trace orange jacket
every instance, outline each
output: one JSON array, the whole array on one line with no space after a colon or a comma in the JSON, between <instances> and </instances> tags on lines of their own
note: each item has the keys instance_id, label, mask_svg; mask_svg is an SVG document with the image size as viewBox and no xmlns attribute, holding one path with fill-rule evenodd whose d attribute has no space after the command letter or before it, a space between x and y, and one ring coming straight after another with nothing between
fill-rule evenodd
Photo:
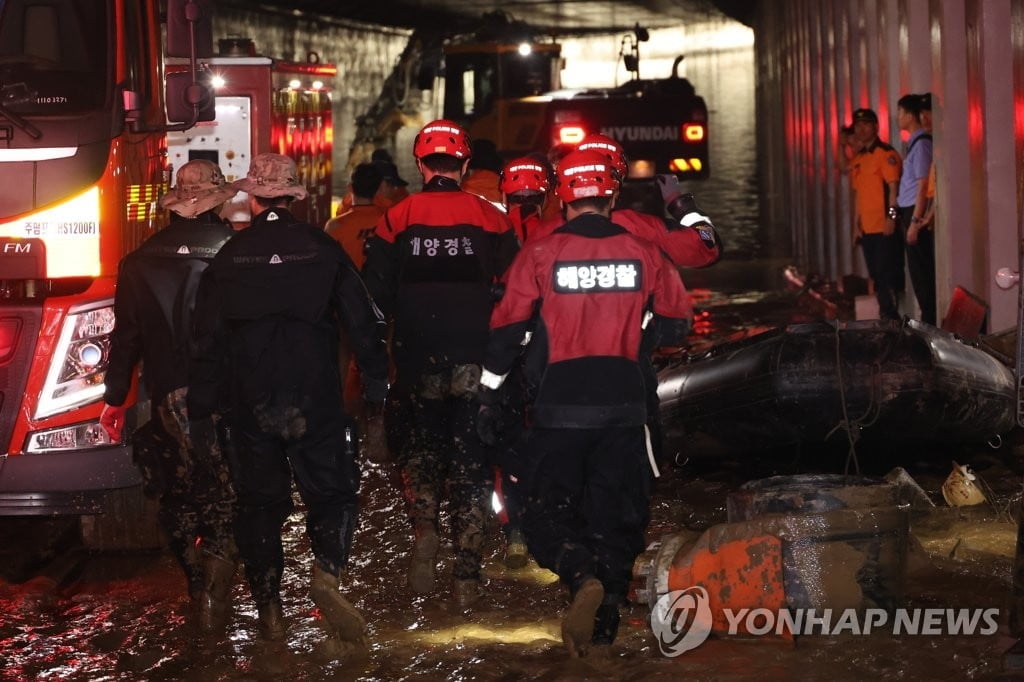
<instances>
[{"instance_id":1,"label":"orange jacket","mask_svg":"<svg viewBox=\"0 0 1024 682\"><path fill-rule=\"evenodd\" d=\"M902 168L902 161L898 152L886 143L876 140L874 143L858 152L851 160L851 183L856 195L856 208L861 230L864 234L880 234L884 231L887 215L887 206L896 206L896 195L890 196L890 184L899 182Z\"/></svg>"},{"instance_id":2,"label":"orange jacket","mask_svg":"<svg viewBox=\"0 0 1024 682\"><path fill-rule=\"evenodd\" d=\"M386 210L373 204L368 205L356 205L327 222L325 229L327 233L340 243L357 268L361 270L365 260L364 245L367 238L374 234L377 223Z\"/></svg>"}]
</instances>

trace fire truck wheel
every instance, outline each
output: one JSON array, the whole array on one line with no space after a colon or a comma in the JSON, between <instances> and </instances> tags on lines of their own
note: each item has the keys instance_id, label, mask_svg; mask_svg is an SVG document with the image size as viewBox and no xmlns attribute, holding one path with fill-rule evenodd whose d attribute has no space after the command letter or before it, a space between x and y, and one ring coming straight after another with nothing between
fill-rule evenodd
<instances>
[{"instance_id":1,"label":"fire truck wheel","mask_svg":"<svg viewBox=\"0 0 1024 682\"><path fill-rule=\"evenodd\" d=\"M87 549L99 551L154 550L163 547L163 541L157 522L158 501L144 497L141 485L111 492L108 496L102 513L93 515L84 515L80 517L81 536L83 544Z\"/></svg>"}]
</instances>

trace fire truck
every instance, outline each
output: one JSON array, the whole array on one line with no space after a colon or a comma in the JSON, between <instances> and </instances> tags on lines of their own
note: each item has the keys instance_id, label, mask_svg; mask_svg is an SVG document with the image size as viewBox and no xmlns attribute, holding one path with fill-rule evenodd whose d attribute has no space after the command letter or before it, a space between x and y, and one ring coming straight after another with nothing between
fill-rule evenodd
<instances>
[{"instance_id":1,"label":"fire truck","mask_svg":"<svg viewBox=\"0 0 1024 682\"><path fill-rule=\"evenodd\" d=\"M83 537L93 547L156 546L159 542L149 505L145 503L129 446L110 442L98 423L113 320L113 299L119 260L167 222L156 203L170 183L166 133L189 128L208 116L209 94L197 78L197 58L213 53L208 0L5 0L0 3L0 220L0 445L0 515L76 515L82 519ZM189 59L190 68L176 75L164 73L165 53ZM162 37L161 4L166 6L166 41Z\"/></svg>"},{"instance_id":2,"label":"fire truck","mask_svg":"<svg viewBox=\"0 0 1024 682\"><path fill-rule=\"evenodd\" d=\"M238 37L218 40L218 56L202 60L201 76L215 95L213 120L199 122L193 129L168 133L168 155L172 172L186 162L199 157L219 164L229 183L246 175L252 155L268 152L279 153L295 159L301 181L309 193L309 199L294 204L292 208L297 218L315 225L323 225L331 216L333 130L330 85L337 73L336 65L321 63L315 52L309 55L306 62L291 62L258 55L252 39ZM233 201L227 216L238 228L250 220L244 193L240 193ZM182 60L168 60L168 73L184 72L188 65Z\"/></svg>"}]
</instances>

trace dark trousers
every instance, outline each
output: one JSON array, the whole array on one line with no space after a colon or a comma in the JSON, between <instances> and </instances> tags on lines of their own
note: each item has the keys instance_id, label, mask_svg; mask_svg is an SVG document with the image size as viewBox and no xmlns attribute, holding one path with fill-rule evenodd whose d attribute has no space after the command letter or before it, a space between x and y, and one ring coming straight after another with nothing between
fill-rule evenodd
<instances>
[{"instance_id":1,"label":"dark trousers","mask_svg":"<svg viewBox=\"0 0 1024 682\"><path fill-rule=\"evenodd\" d=\"M906 244L906 261L912 284L921 312L921 320L934 326L937 320L936 301L934 234L932 229L923 229L918 232L917 244ZM914 211L914 207L900 207L902 225L909 226Z\"/></svg>"},{"instance_id":2,"label":"dark trousers","mask_svg":"<svg viewBox=\"0 0 1024 682\"><path fill-rule=\"evenodd\" d=\"M632 577L633 562L645 547L645 530L649 520L649 503L653 478L646 450L643 426L590 429L534 429L529 433L527 451L532 462L526 481L527 494L523 522L529 550L540 565L558 574L562 582L572 590L587 576L599 578L607 595L625 596Z\"/></svg>"},{"instance_id":3,"label":"dark trousers","mask_svg":"<svg viewBox=\"0 0 1024 682\"><path fill-rule=\"evenodd\" d=\"M187 391L182 388L152 402L151 420L133 435L134 459L142 474L147 495L159 497L158 521L167 538L168 545L186 575L191 593L201 589L203 578L201 552L234 560L235 544L232 529L235 500L226 458L223 453L223 442L209 421L188 423L185 405Z\"/></svg>"},{"instance_id":4,"label":"dark trousers","mask_svg":"<svg viewBox=\"0 0 1024 682\"><path fill-rule=\"evenodd\" d=\"M479 386L480 368L475 365L462 365L419 377L409 399L408 411L409 427L408 439L396 457L401 470L412 525L425 524L437 526L439 509L443 499L447 497L456 554L452 574L455 579L474 579L479 578L489 500L493 489L491 452L480 440L476 431L476 416L480 406L475 396Z\"/></svg>"},{"instance_id":5,"label":"dark trousers","mask_svg":"<svg viewBox=\"0 0 1024 682\"><path fill-rule=\"evenodd\" d=\"M902 238L898 230L893 235L875 234L866 234L862 236L861 245L869 274L874 283L880 319L900 320L897 305L897 292L903 291Z\"/></svg>"},{"instance_id":6,"label":"dark trousers","mask_svg":"<svg viewBox=\"0 0 1024 682\"><path fill-rule=\"evenodd\" d=\"M345 430L351 424L340 412L333 418L304 413L296 407L250 410L238 409L233 425L234 448L232 466L238 497L236 539L254 599L259 606L274 603L280 598L280 586L284 563L281 529L293 507L291 494L293 477L307 510L306 529L315 559L326 572L338 575L347 563L358 507L359 471L352 452L347 446Z\"/></svg>"}]
</instances>

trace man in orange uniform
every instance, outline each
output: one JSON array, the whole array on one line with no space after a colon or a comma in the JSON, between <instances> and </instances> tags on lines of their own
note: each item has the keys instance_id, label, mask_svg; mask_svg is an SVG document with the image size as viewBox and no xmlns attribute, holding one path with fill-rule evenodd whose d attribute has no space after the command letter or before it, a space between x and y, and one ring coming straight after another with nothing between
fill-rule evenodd
<instances>
[{"instance_id":1,"label":"man in orange uniform","mask_svg":"<svg viewBox=\"0 0 1024 682\"><path fill-rule=\"evenodd\" d=\"M328 234L339 242L358 270L362 269L365 259L364 246L368 237L373 235L378 221L385 211L375 200L384 179L378 163L359 163L350 178L349 193L352 198L352 206L327 222L325 229ZM360 397L362 390L358 369L346 343L340 345L339 365L343 374L344 399L347 412L362 420L364 416Z\"/></svg>"},{"instance_id":2,"label":"man in orange uniform","mask_svg":"<svg viewBox=\"0 0 1024 682\"><path fill-rule=\"evenodd\" d=\"M902 161L898 151L878 138L878 117L871 109L858 109L853 113L852 136L859 148L850 160L851 184L855 192L856 217L853 240L861 245L869 274L873 281L881 319L899 320L897 292L903 290L902 244L896 225L898 215L897 198L902 169Z\"/></svg>"},{"instance_id":3,"label":"man in orange uniform","mask_svg":"<svg viewBox=\"0 0 1024 682\"><path fill-rule=\"evenodd\" d=\"M479 138L472 141L471 157L467 172L462 181L461 188L465 191L479 196L496 205L500 205L502 200L499 175L504 162L498 153L494 142L485 138Z\"/></svg>"},{"instance_id":4,"label":"man in orange uniform","mask_svg":"<svg viewBox=\"0 0 1024 682\"><path fill-rule=\"evenodd\" d=\"M328 221L325 227L326 232L340 243L358 269L361 269L365 260L364 245L367 238L374 233L376 225L385 209L375 204L374 199L382 183L383 177L377 166L371 163L364 163L357 166L351 177L350 187L353 198L351 208Z\"/></svg>"}]
</instances>

